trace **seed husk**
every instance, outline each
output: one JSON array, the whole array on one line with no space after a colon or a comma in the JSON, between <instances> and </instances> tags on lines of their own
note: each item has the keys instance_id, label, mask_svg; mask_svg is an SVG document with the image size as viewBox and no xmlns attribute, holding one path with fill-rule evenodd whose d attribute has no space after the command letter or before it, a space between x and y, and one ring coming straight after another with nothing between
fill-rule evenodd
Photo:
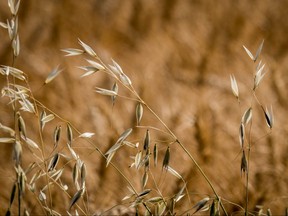
<instances>
[{"instance_id":1,"label":"seed husk","mask_svg":"<svg viewBox=\"0 0 288 216\"><path fill-rule=\"evenodd\" d=\"M170 159L170 148L169 145L167 149L163 160L162 169L164 168L167 169L169 165Z\"/></svg>"},{"instance_id":2,"label":"seed husk","mask_svg":"<svg viewBox=\"0 0 288 216\"><path fill-rule=\"evenodd\" d=\"M242 153L241 166L241 176L243 172L245 175L247 172L247 162L246 157L244 149Z\"/></svg>"},{"instance_id":3,"label":"seed husk","mask_svg":"<svg viewBox=\"0 0 288 216\"><path fill-rule=\"evenodd\" d=\"M56 166L59 160L59 155L57 152L50 161L49 165L48 166L48 172L53 171Z\"/></svg>"},{"instance_id":4,"label":"seed husk","mask_svg":"<svg viewBox=\"0 0 288 216\"><path fill-rule=\"evenodd\" d=\"M147 130L145 135L144 144L144 151L146 151L146 154L148 152L150 143L150 134L149 130Z\"/></svg>"},{"instance_id":5,"label":"seed husk","mask_svg":"<svg viewBox=\"0 0 288 216\"><path fill-rule=\"evenodd\" d=\"M76 192L70 202L69 206L68 211L70 211L74 204L81 198L85 191L85 188L82 188Z\"/></svg>"},{"instance_id":6,"label":"seed husk","mask_svg":"<svg viewBox=\"0 0 288 216\"><path fill-rule=\"evenodd\" d=\"M70 124L68 122L67 127L67 133L68 145L71 146L72 144L73 138L73 134L72 129Z\"/></svg>"},{"instance_id":7,"label":"seed husk","mask_svg":"<svg viewBox=\"0 0 288 216\"><path fill-rule=\"evenodd\" d=\"M58 145L58 143L60 139L61 131L61 124L60 126L56 126L56 129L55 127L53 138L54 136L54 150Z\"/></svg>"}]
</instances>

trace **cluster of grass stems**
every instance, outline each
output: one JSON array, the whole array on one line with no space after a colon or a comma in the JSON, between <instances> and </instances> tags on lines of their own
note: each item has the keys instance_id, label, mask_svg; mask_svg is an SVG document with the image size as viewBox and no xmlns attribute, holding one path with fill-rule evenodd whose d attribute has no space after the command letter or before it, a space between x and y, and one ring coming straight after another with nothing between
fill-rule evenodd
<instances>
[{"instance_id":1,"label":"cluster of grass stems","mask_svg":"<svg viewBox=\"0 0 288 216\"><path fill-rule=\"evenodd\" d=\"M11 13L11 18L5 22L1 22L1 27L7 29L13 53L13 60L11 66L1 66L0 72L7 80L6 85L2 90L2 95L8 97L11 110L11 116L14 120L14 127L5 126L1 124L1 130L10 136L0 138L0 143L10 143L14 145L13 161L15 170L15 182L12 186L11 196L6 214L10 216L12 204L17 206L19 215L23 213L29 216L29 206L23 206L24 194L28 191L33 194L45 214L50 215L62 215L53 208L53 200L51 196L51 189L52 185L57 188L70 199L70 203L65 214L79 214L88 215L92 213L88 207L89 203L82 198L87 195L86 184L86 166L71 144L80 138L85 139L98 154L98 155L106 160L106 166L112 166L117 173L126 181L130 193L123 199L123 203L129 203L129 207L135 209L136 214L144 213L148 215L154 215L194 214L200 211L208 211L211 216L222 215L229 215L224 205L234 205L238 207L240 212L246 215L254 214L263 215L271 215L269 208L266 213L260 207L258 212L250 212L248 208L249 198L249 184L252 138L252 114L253 106L260 106L269 129L272 129L274 123L272 108L268 109L262 105L257 96L256 91L262 79L266 73L263 72L265 65L259 59L264 40L260 45L254 56L244 45L244 49L256 66L252 76L254 80L251 90L251 106L246 108L240 121L239 130L239 136L241 152L241 173L245 178L245 206L243 207L222 198L216 190L213 183L199 164L181 141L150 106L136 91L131 80L124 72L118 63L113 60L108 64L103 61L88 44L79 39L80 48L73 48L63 49L67 56L84 56L87 62L86 66L80 66L85 72L82 77L92 76L97 73L104 73L115 81L112 87L103 88L95 87L95 93L111 98L113 106L118 96L136 102L135 116L137 124L132 126L123 132L113 146L106 152L102 152L92 139L94 133L80 131L75 125L60 116L51 109L45 106L34 97L28 81L28 77L26 73L15 67L16 60L20 52L20 41L18 31L18 12L21 0L7 0ZM211 194L202 198L199 202L193 204L190 200L187 182L170 164L171 147L178 145L195 166L211 190ZM132 182L117 165L117 161L113 161L113 158L120 148L131 148L136 149L130 169L134 168L142 175L141 184L141 190L135 187ZM158 186L150 167L152 162L164 172L168 173L184 182L178 193L164 196ZM51 124L56 118L61 124L56 124L53 135L54 145L52 152L46 152L43 137L46 124ZM37 142L28 137L23 113L28 113L32 117L37 119L39 139ZM164 134L169 137L169 141L161 144L165 151L159 155L159 144L152 144L150 133L151 129L156 133ZM140 125L145 113L151 113L162 126L162 128ZM145 129L143 144L129 142L129 137L135 128ZM64 170L71 172L73 185L77 188L74 194L68 194L68 187L61 179ZM23 151L23 145L27 146L33 154L34 162L28 165L22 163ZM240 109L242 109L239 91L235 75L230 75L232 92L238 101ZM57 148L60 138L63 133L62 127L66 127L66 134L68 155ZM181 212L175 210L178 202L186 197L191 204L191 208ZM42 85L47 85L55 79L62 71L57 66L47 77ZM66 159L66 164L60 168L56 166L61 158ZM125 88L128 96L119 94L118 88ZM46 182L45 186L37 185L40 179ZM151 181L154 188L147 187L147 181ZM74 163L73 170L69 169L66 165ZM163 164L156 163L161 158Z\"/></svg>"}]
</instances>

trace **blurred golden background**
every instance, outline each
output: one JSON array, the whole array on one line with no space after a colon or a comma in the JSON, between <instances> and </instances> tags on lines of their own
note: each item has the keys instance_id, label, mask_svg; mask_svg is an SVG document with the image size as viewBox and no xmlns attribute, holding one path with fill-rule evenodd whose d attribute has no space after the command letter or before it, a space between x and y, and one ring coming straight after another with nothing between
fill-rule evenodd
<instances>
[{"instance_id":1,"label":"blurred golden background","mask_svg":"<svg viewBox=\"0 0 288 216\"><path fill-rule=\"evenodd\" d=\"M112 58L117 61L125 72L131 79L135 88L144 99L176 134L195 157L214 184L219 194L224 199L243 206L245 200L244 179L241 175L240 168L241 159L238 132L242 114L251 104L252 98L253 76L255 66L242 47L244 45L254 54L263 39L265 40L261 58L266 65L264 69L267 73L256 92L261 103L266 107L274 106L275 124L271 134L266 124L262 110L253 102L253 119L251 138L254 142L252 147L250 177L249 209L254 210L256 205L263 205L265 209L270 208L274 214L283 214L288 202L288 163L287 86L288 82L287 63L288 1L257 0L185 1L168 0L164 1L147 0L143 1L98 0L74 1L63 0L37 1L21 1L19 16L19 31L21 46L20 56L16 60L15 66L29 74L29 81L35 97L61 116L69 120L83 132L88 131L95 132L94 142L105 152L117 139L122 132L135 124L135 102L118 99L112 112L110 100L95 93L94 87L110 88L115 81L103 74L96 74L89 78L79 78L84 73L76 67L86 64L78 57L64 58L64 54L60 50L66 48L79 48L78 38L91 45L104 61L110 63ZM102 211L120 202L128 192L125 181L110 167L105 170L105 160L95 152L91 154L87 144L80 142L75 144L87 165L88 175L87 185L91 212ZM186 210L200 199L213 193L182 150L175 147L171 156L172 166L188 181L193 203L181 203L179 209ZM1 143L0 192L1 214L6 211L14 177L12 154L12 146ZM0 65L11 65L12 55L9 38L6 30L2 28L0 32ZM117 160L127 176L134 179L136 185L140 185L140 177L127 167L131 162L129 151L122 150L117 156ZM1 97L1 116L0 123L13 127L12 110L7 104L8 100ZM69 204L69 199L55 190L55 209L64 214ZM54 81L43 87L41 87L47 75L58 64L65 69ZM234 74L238 82L241 102L240 108L230 89L230 74ZM4 22L11 16L6 0L0 0L0 21ZM52 136L54 127L47 128L44 139L47 151L53 149ZM175 178L166 183L165 193L177 192L181 187ZM37 134L32 134L36 127L29 115L24 114L27 123L27 134L37 140ZM151 115L144 113L143 125L161 126ZM35 200L31 194L26 204L34 214L39 211ZM145 130L136 128L132 140L143 142ZM31 154L27 148L22 163L28 163ZM240 210L235 206L227 203L227 209L231 212ZM162 138L152 131L152 143ZM0 76L1 88L5 85L7 78ZM67 172L64 179L71 179L71 174ZM166 148L164 144L160 149L163 153ZM124 90L120 89L121 94L127 94ZM29 191L25 196L29 197Z\"/></svg>"}]
</instances>

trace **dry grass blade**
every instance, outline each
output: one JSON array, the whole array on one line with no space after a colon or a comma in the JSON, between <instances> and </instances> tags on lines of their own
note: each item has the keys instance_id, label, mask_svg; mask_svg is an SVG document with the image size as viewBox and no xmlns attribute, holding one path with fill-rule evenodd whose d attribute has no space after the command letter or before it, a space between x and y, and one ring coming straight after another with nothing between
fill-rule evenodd
<instances>
[{"instance_id":1,"label":"dry grass blade","mask_svg":"<svg viewBox=\"0 0 288 216\"><path fill-rule=\"evenodd\" d=\"M210 199L211 198L207 197L203 199L196 203L193 207L194 208L196 208L195 212L192 214L194 214L200 210L203 210L206 206L208 202Z\"/></svg>"},{"instance_id":2,"label":"dry grass blade","mask_svg":"<svg viewBox=\"0 0 288 216\"><path fill-rule=\"evenodd\" d=\"M10 11L14 16L17 15L19 8L20 4L20 0L8 0L8 5L10 9Z\"/></svg>"},{"instance_id":3,"label":"dry grass blade","mask_svg":"<svg viewBox=\"0 0 288 216\"><path fill-rule=\"evenodd\" d=\"M102 95L109 96L117 96L117 92L113 91L114 90L109 90L97 87L95 88L96 90L96 92Z\"/></svg>"},{"instance_id":4,"label":"dry grass blade","mask_svg":"<svg viewBox=\"0 0 288 216\"><path fill-rule=\"evenodd\" d=\"M85 191L85 190L86 189L82 188L76 192L70 202L69 206L68 211L70 211L74 204L81 198Z\"/></svg>"},{"instance_id":5,"label":"dry grass blade","mask_svg":"<svg viewBox=\"0 0 288 216\"><path fill-rule=\"evenodd\" d=\"M45 126L46 122L45 120L43 122L43 118L44 120L46 118L47 114L46 113L45 110L41 111L40 116L40 125L42 132Z\"/></svg>"},{"instance_id":6,"label":"dry grass blade","mask_svg":"<svg viewBox=\"0 0 288 216\"><path fill-rule=\"evenodd\" d=\"M214 199L211 205L210 210L210 216L220 216L219 201L216 199Z\"/></svg>"},{"instance_id":7,"label":"dry grass blade","mask_svg":"<svg viewBox=\"0 0 288 216\"><path fill-rule=\"evenodd\" d=\"M137 126L140 125L141 120L143 115L143 107L141 103L138 103L136 107L136 116Z\"/></svg>"},{"instance_id":8,"label":"dry grass blade","mask_svg":"<svg viewBox=\"0 0 288 216\"><path fill-rule=\"evenodd\" d=\"M73 133L72 128L68 122L67 127L67 133L68 145L71 146L72 145L73 137Z\"/></svg>"},{"instance_id":9,"label":"dry grass blade","mask_svg":"<svg viewBox=\"0 0 288 216\"><path fill-rule=\"evenodd\" d=\"M243 47L250 58L254 61L255 61L255 59L252 53L243 45Z\"/></svg>"},{"instance_id":10,"label":"dry grass blade","mask_svg":"<svg viewBox=\"0 0 288 216\"><path fill-rule=\"evenodd\" d=\"M272 105L270 111L267 109L267 106L265 111L263 107L262 108L264 112L266 122L269 128L272 129L272 128L274 124L274 119Z\"/></svg>"},{"instance_id":11,"label":"dry grass blade","mask_svg":"<svg viewBox=\"0 0 288 216\"><path fill-rule=\"evenodd\" d=\"M186 182L184 185L176 195L174 199L176 203L177 202L178 202L181 198L185 196L185 194L183 194L184 191L186 187Z\"/></svg>"},{"instance_id":12,"label":"dry grass blade","mask_svg":"<svg viewBox=\"0 0 288 216\"><path fill-rule=\"evenodd\" d=\"M116 152L117 151L112 151L114 152L109 153L106 160L106 166L107 168L110 163Z\"/></svg>"},{"instance_id":13,"label":"dry grass blade","mask_svg":"<svg viewBox=\"0 0 288 216\"><path fill-rule=\"evenodd\" d=\"M49 114L49 115L42 116L41 120L43 124L44 125L49 122L53 120L55 117L53 114Z\"/></svg>"},{"instance_id":14,"label":"dry grass blade","mask_svg":"<svg viewBox=\"0 0 288 216\"><path fill-rule=\"evenodd\" d=\"M14 145L13 154L13 158L15 161L17 166L18 165L21 163L22 150L22 146L20 142L18 141L16 141Z\"/></svg>"},{"instance_id":15,"label":"dry grass blade","mask_svg":"<svg viewBox=\"0 0 288 216\"><path fill-rule=\"evenodd\" d=\"M127 141L123 141L122 143L127 146L128 146L132 148L137 148L138 143L135 144L131 142Z\"/></svg>"},{"instance_id":16,"label":"dry grass blade","mask_svg":"<svg viewBox=\"0 0 288 216\"><path fill-rule=\"evenodd\" d=\"M165 154L163 161L162 168L163 168L167 169L169 165L170 159L170 148L168 145L168 147Z\"/></svg>"},{"instance_id":17,"label":"dry grass blade","mask_svg":"<svg viewBox=\"0 0 288 216\"><path fill-rule=\"evenodd\" d=\"M4 125L0 123L0 128L3 132L11 134L9 135L11 136L15 136L15 132L12 128L5 126Z\"/></svg>"},{"instance_id":18,"label":"dry grass blade","mask_svg":"<svg viewBox=\"0 0 288 216\"><path fill-rule=\"evenodd\" d=\"M93 74L99 71L97 68L90 66L82 66L78 67L78 68L83 70L87 72L83 74L82 73L81 78L92 75Z\"/></svg>"},{"instance_id":19,"label":"dry grass blade","mask_svg":"<svg viewBox=\"0 0 288 216\"><path fill-rule=\"evenodd\" d=\"M56 153L50 161L49 165L48 166L48 172L53 171L57 165L57 164L59 160L59 158L60 158L58 153Z\"/></svg>"},{"instance_id":20,"label":"dry grass blade","mask_svg":"<svg viewBox=\"0 0 288 216\"><path fill-rule=\"evenodd\" d=\"M142 178L141 185L143 189L144 189L147 183L148 179L148 174L145 170L143 177Z\"/></svg>"},{"instance_id":21,"label":"dry grass blade","mask_svg":"<svg viewBox=\"0 0 288 216\"><path fill-rule=\"evenodd\" d=\"M1 65L0 69L1 69L0 71L2 75L6 75L7 76L11 74L14 77L20 80L24 80L26 79L24 75L24 72L16 68L3 65Z\"/></svg>"},{"instance_id":22,"label":"dry grass blade","mask_svg":"<svg viewBox=\"0 0 288 216\"><path fill-rule=\"evenodd\" d=\"M7 23L1 22L0 21L0 26L5 29L7 29L8 28Z\"/></svg>"},{"instance_id":23,"label":"dry grass blade","mask_svg":"<svg viewBox=\"0 0 288 216\"><path fill-rule=\"evenodd\" d=\"M122 69L118 63L112 59L112 61L113 65L111 69L115 72L115 74L119 75L124 73Z\"/></svg>"},{"instance_id":24,"label":"dry grass blade","mask_svg":"<svg viewBox=\"0 0 288 216\"><path fill-rule=\"evenodd\" d=\"M116 143L104 154L107 155L108 155L112 153L112 152L116 152L122 145L122 143Z\"/></svg>"},{"instance_id":25,"label":"dry grass blade","mask_svg":"<svg viewBox=\"0 0 288 216\"><path fill-rule=\"evenodd\" d=\"M153 152L154 166L156 167L157 166L158 156L158 147L156 143L155 143L154 147Z\"/></svg>"},{"instance_id":26,"label":"dry grass blade","mask_svg":"<svg viewBox=\"0 0 288 216\"><path fill-rule=\"evenodd\" d=\"M139 168L145 165L146 170L149 170L150 158L150 154L148 154L146 153L145 157L142 159L139 165Z\"/></svg>"},{"instance_id":27,"label":"dry grass blade","mask_svg":"<svg viewBox=\"0 0 288 216\"><path fill-rule=\"evenodd\" d=\"M115 77L120 76L120 72L117 68L116 66L112 65L108 65L110 69ZM113 62L113 59L112 60Z\"/></svg>"},{"instance_id":28,"label":"dry grass blade","mask_svg":"<svg viewBox=\"0 0 288 216\"><path fill-rule=\"evenodd\" d=\"M80 55L84 53L84 51L80 49L68 48L66 49L62 49L61 51L68 53L64 56L73 56Z\"/></svg>"},{"instance_id":29,"label":"dry grass blade","mask_svg":"<svg viewBox=\"0 0 288 216\"><path fill-rule=\"evenodd\" d=\"M83 163L82 162L81 169L81 173L80 177L81 181L81 188L84 188L85 187L86 173L86 165Z\"/></svg>"},{"instance_id":30,"label":"dry grass blade","mask_svg":"<svg viewBox=\"0 0 288 216\"><path fill-rule=\"evenodd\" d=\"M78 40L79 44L81 45L86 53L93 57L96 57L97 56L93 49L89 46L79 39Z\"/></svg>"},{"instance_id":31,"label":"dry grass blade","mask_svg":"<svg viewBox=\"0 0 288 216\"><path fill-rule=\"evenodd\" d=\"M25 137L26 140L26 128L24 120L21 116L19 112L17 112L18 127L19 132Z\"/></svg>"},{"instance_id":32,"label":"dry grass blade","mask_svg":"<svg viewBox=\"0 0 288 216\"><path fill-rule=\"evenodd\" d=\"M237 83L236 79L234 75L230 75L231 87L233 95L239 100L239 92Z\"/></svg>"},{"instance_id":33,"label":"dry grass blade","mask_svg":"<svg viewBox=\"0 0 288 216\"><path fill-rule=\"evenodd\" d=\"M247 125L251 119L252 117L252 107L250 107L250 108L246 110L242 117L242 123L245 125Z\"/></svg>"},{"instance_id":34,"label":"dry grass blade","mask_svg":"<svg viewBox=\"0 0 288 216\"><path fill-rule=\"evenodd\" d=\"M79 138L90 138L96 134L91 132L90 132L86 132L81 134L80 133Z\"/></svg>"},{"instance_id":35,"label":"dry grass blade","mask_svg":"<svg viewBox=\"0 0 288 216\"><path fill-rule=\"evenodd\" d=\"M135 163L134 161L136 169L139 169L140 167L142 155L142 151L141 151L137 153L135 157Z\"/></svg>"},{"instance_id":36,"label":"dry grass blade","mask_svg":"<svg viewBox=\"0 0 288 216\"><path fill-rule=\"evenodd\" d=\"M25 138L22 134L21 138L24 139L28 146L35 149L39 149L39 145L35 142L27 137Z\"/></svg>"},{"instance_id":37,"label":"dry grass blade","mask_svg":"<svg viewBox=\"0 0 288 216\"><path fill-rule=\"evenodd\" d=\"M32 113L36 113L34 106L29 100L22 95L20 95L20 96L22 100L23 101L19 101L19 102L21 106L20 110Z\"/></svg>"},{"instance_id":38,"label":"dry grass blade","mask_svg":"<svg viewBox=\"0 0 288 216\"><path fill-rule=\"evenodd\" d=\"M140 194L139 192L138 198L143 197L149 194L152 190L150 189L147 189L143 190Z\"/></svg>"},{"instance_id":39,"label":"dry grass blade","mask_svg":"<svg viewBox=\"0 0 288 216\"><path fill-rule=\"evenodd\" d=\"M13 39L12 44L13 52L15 57L19 56L20 50L20 44L19 35L17 34L16 38Z\"/></svg>"},{"instance_id":40,"label":"dry grass blade","mask_svg":"<svg viewBox=\"0 0 288 216\"><path fill-rule=\"evenodd\" d=\"M129 86L133 85L132 84L131 80L130 79L126 74L122 73L121 75L120 73L120 79L124 85Z\"/></svg>"},{"instance_id":41,"label":"dry grass blade","mask_svg":"<svg viewBox=\"0 0 288 216\"><path fill-rule=\"evenodd\" d=\"M0 143L14 143L15 142L15 138L7 137L1 137L0 139Z\"/></svg>"},{"instance_id":42,"label":"dry grass blade","mask_svg":"<svg viewBox=\"0 0 288 216\"><path fill-rule=\"evenodd\" d=\"M59 65L51 71L44 82L44 85L49 83L57 77L63 70L64 69L59 69Z\"/></svg>"},{"instance_id":43,"label":"dry grass blade","mask_svg":"<svg viewBox=\"0 0 288 216\"><path fill-rule=\"evenodd\" d=\"M17 184L15 183L14 182L12 189L10 197L9 205L9 209L10 209L13 203L15 196L16 192L16 188Z\"/></svg>"},{"instance_id":44,"label":"dry grass blade","mask_svg":"<svg viewBox=\"0 0 288 216\"><path fill-rule=\"evenodd\" d=\"M87 62L93 67L98 70L103 70L106 68L101 64L92 60L86 59Z\"/></svg>"},{"instance_id":45,"label":"dry grass blade","mask_svg":"<svg viewBox=\"0 0 288 216\"><path fill-rule=\"evenodd\" d=\"M61 169L57 171L51 175L51 178L54 178L54 181L56 181L62 176L64 169L63 167L62 169Z\"/></svg>"},{"instance_id":46,"label":"dry grass blade","mask_svg":"<svg viewBox=\"0 0 288 216\"><path fill-rule=\"evenodd\" d=\"M145 150L147 154L149 149L150 143L150 134L149 130L147 130L145 135L144 144L144 148L143 146L144 150L144 152Z\"/></svg>"},{"instance_id":47,"label":"dry grass blade","mask_svg":"<svg viewBox=\"0 0 288 216\"><path fill-rule=\"evenodd\" d=\"M160 201L157 205L157 215L161 216L162 215L163 215L165 211L167 206L165 202L163 200L161 203Z\"/></svg>"},{"instance_id":48,"label":"dry grass blade","mask_svg":"<svg viewBox=\"0 0 288 216\"><path fill-rule=\"evenodd\" d=\"M60 139L61 131L61 126L56 126L56 129L55 127L53 136L54 144L54 150L58 145L58 143Z\"/></svg>"},{"instance_id":49,"label":"dry grass blade","mask_svg":"<svg viewBox=\"0 0 288 216\"><path fill-rule=\"evenodd\" d=\"M244 148L245 134L245 128L243 123L241 123L239 130L239 135L240 145L242 149Z\"/></svg>"},{"instance_id":50,"label":"dry grass blade","mask_svg":"<svg viewBox=\"0 0 288 216\"><path fill-rule=\"evenodd\" d=\"M268 208L267 211L267 216L272 216L272 212L271 209Z\"/></svg>"},{"instance_id":51,"label":"dry grass blade","mask_svg":"<svg viewBox=\"0 0 288 216\"><path fill-rule=\"evenodd\" d=\"M78 178L79 173L78 169L79 171L77 164L76 162L73 168L72 175L73 182L77 189L79 190L80 188L79 189Z\"/></svg>"},{"instance_id":52,"label":"dry grass blade","mask_svg":"<svg viewBox=\"0 0 288 216\"><path fill-rule=\"evenodd\" d=\"M114 92L116 92L117 95L118 93L118 84L115 82L113 85L111 90ZM112 96L111 97L112 102L112 106L113 108L115 103L116 97L116 95Z\"/></svg>"},{"instance_id":53,"label":"dry grass blade","mask_svg":"<svg viewBox=\"0 0 288 216\"><path fill-rule=\"evenodd\" d=\"M44 206L42 207L47 211L47 215L56 216L60 216L62 215L58 212L54 210Z\"/></svg>"},{"instance_id":54,"label":"dry grass blade","mask_svg":"<svg viewBox=\"0 0 288 216\"><path fill-rule=\"evenodd\" d=\"M133 129L132 128L128 128L130 129L125 130L120 136L116 142L117 143L121 143L125 140L126 140L127 137L132 133Z\"/></svg>"},{"instance_id":55,"label":"dry grass blade","mask_svg":"<svg viewBox=\"0 0 288 216\"><path fill-rule=\"evenodd\" d=\"M255 55L255 62L257 60L262 50L264 43L264 39L263 39Z\"/></svg>"},{"instance_id":56,"label":"dry grass blade","mask_svg":"<svg viewBox=\"0 0 288 216\"><path fill-rule=\"evenodd\" d=\"M265 75L267 73L262 74L262 72L265 66L265 64L263 64L260 69L256 72L256 74L254 78L254 85L253 90L255 90L259 85L261 81Z\"/></svg>"},{"instance_id":57,"label":"dry grass blade","mask_svg":"<svg viewBox=\"0 0 288 216\"><path fill-rule=\"evenodd\" d=\"M163 198L159 196L160 197L153 197L147 200L147 202L154 203L158 203L159 201L163 201Z\"/></svg>"},{"instance_id":58,"label":"dry grass blade","mask_svg":"<svg viewBox=\"0 0 288 216\"><path fill-rule=\"evenodd\" d=\"M247 174L247 167L248 169L247 162L245 153L244 149L242 153L241 166L241 176L243 172L245 176L246 172Z\"/></svg>"},{"instance_id":59,"label":"dry grass blade","mask_svg":"<svg viewBox=\"0 0 288 216\"><path fill-rule=\"evenodd\" d=\"M167 166L167 171L169 172L177 178L182 179L183 179L179 173L171 167L169 166Z\"/></svg>"},{"instance_id":60,"label":"dry grass blade","mask_svg":"<svg viewBox=\"0 0 288 216\"><path fill-rule=\"evenodd\" d=\"M75 160L78 160L79 157L74 150L73 150L69 144L68 142L67 144L68 148L72 156Z\"/></svg>"},{"instance_id":61,"label":"dry grass blade","mask_svg":"<svg viewBox=\"0 0 288 216\"><path fill-rule=\"evenodd\" d=\"M46 194L41 190L40 189L39 196L39 200L42 201L46 200Z\"/></svg>"},{"instance_id":62,"label":"dry grass blade","mask_svg":"<svg viewBox=\"0 0 288 216\"><path fill-rule=\"evenodd\" d=\"M23 170L22 169L21 167L17 172L18 172L18 176L20 177L18 177L20 193L21 195L24 194L26 186L26 180L27 178Z\"/></svg>"}]
</instances>

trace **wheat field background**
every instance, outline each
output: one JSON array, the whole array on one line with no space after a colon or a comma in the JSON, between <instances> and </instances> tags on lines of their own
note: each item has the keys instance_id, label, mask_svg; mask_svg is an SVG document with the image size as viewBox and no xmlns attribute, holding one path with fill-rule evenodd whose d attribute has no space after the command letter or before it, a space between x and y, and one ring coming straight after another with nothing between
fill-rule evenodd
<instances>
[{"instance_id":1,"label":"wheat field background","mask_svg":"<svg viewBox=\"0 0 288 216\"><path fill-rule=\"evenodd\" d=\"M78 38L92 46L105 62L116 60L131 79L136 90L175 133L194 156L210 178L220 195L227 200L244 206L245 196L244 178L241 177L240 166L241 159L238 132L242 113L250 106L253 83L253 72L255 67L241 46L246 45L254 54L264 38L265 42L261 57L265 61L267 73L257 91L257 95L263 104L269 108L272 104L275 117L275 125L270 135L261 108L253 110L252 138L255 142L251 150L250 189L249 209L254 210L256 205L263 205L265 209L270 208L275 215L283 215L288 204L288 118L287 88L288 84L288 42L287 38L288 26L287 1L258 0L254 1L245 0L239 1L178 1L174 0L160 1L149 0L143 1L97 0L77 1L57 0L43 1L21 1L19 16L19 30L21 45L21 54L14 65L29 74L29 81L35 97L48 107L77 126L82 132L91 131L95 133L94 141L104 153L113 144L124 130L135 124L135 103L118 98L112 111L110 99L96 94L93 90L95 86L110 88L113 84L113 80L102 74L96 74L89 78L79 78L84 73L76 67L83 65L84 61L77 57L64 58L61 48L79 47L77 42ZM119 204L127 192L126 183L111 167L105 168L105 160L91 150L85 142L80 141L74 144L87 165L87 187L91 212L103 211L114 205ZM173 166L188 181L192 203L181 203L179 209L187 209L204 196L212 192L193 165L180 149L175 147L171 156ZM0 143L0 215L4 214L7 209L14 177L11 145ZM131 165L130 152L123 150L117 155L116 160L129 178L140 187L140 176L127 166ZM11 65L12 53L5 29L0 29L0 65ZM12 113L5 98L0 99L0 124L13 127ZM69 203L69 198L53 189L54 209L65 214ZM167 176L163 188L164 193L177 192L181 187L177 179ZM240 108L230 89L230 74L234 74L238 82L241 100ZM42 213L32 194L26 192L25 197L26 205L33 214ZM43 87L43 82L51 70L59 64L64 70L54 81ZM52 136L54 127L51 125L45 130L44 139L47 152L53 148ZM35 120L24 114L26 118L27 134L36 140L35 127ZM5 21L10 15L6 0L0 0L0 20ZM150 115L144 113L142 125L162 126ZM130 140L143 142L146 130L136 129ZM29 164L32 155L29 149L24 149L23 164ZM151 136L155 142L165 138L152 131ZM228 213L240 210L235 206L227 204ZM6 77L0 77L1 88L5 85ZM63 175L64 181L72 178L68 172ZM66 145L63 137L59 145ZM164 152L166 148L162 146L159 151Z\"/></svg>"}]
</instances>

